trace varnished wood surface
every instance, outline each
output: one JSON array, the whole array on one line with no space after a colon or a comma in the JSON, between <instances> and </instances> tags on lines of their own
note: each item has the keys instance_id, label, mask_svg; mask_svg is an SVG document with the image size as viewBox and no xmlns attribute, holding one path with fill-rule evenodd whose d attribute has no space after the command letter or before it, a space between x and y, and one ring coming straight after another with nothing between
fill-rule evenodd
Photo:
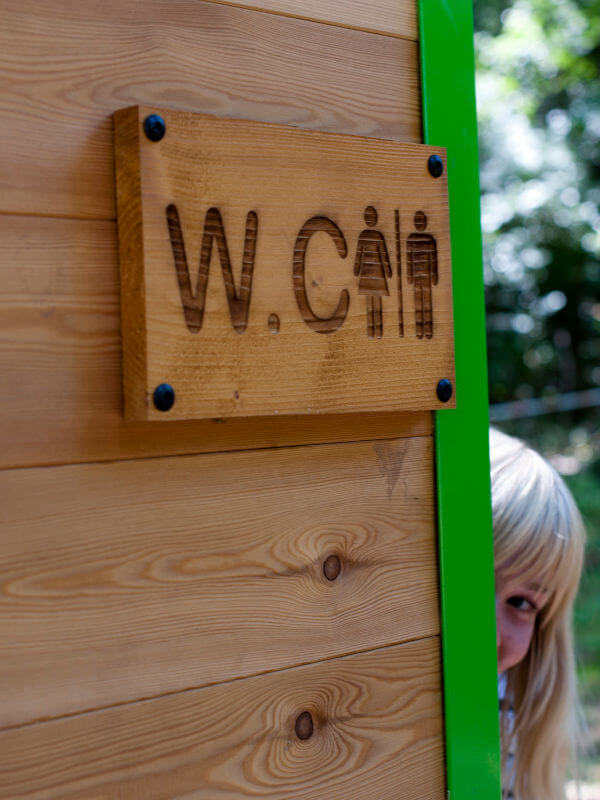
<instances>
[{"instance_id":1,"label":"varnished wood surface","mask_svg":"<svg viewBox=\"0 0 600 800\"><path fill-rule=\"evenodd\" d=\"M36 0L4 0L0 30L0 92L3 124L0 129L0 212L110 219L115 217L112 142L112 113L120 107L141 103L236 117L286 123L313 129L361 134L414 142L421 141L419 72L417 42L198 0L88 0L41 3Z\"/></svg>"},{"instance_id":2,"label":"varnished wood surface","mask_svg":"<svg viewBox=\"0 0 600 800\"><path fill-rule=\"evenodd\" d=\"M229 455L182 457L39 469L5 469L0 478L3 556L0 568L0 716L6 728L0 732L0 798L114 800L284 798L441 800L445 797L438 639L392 645L395 640L438 632L431 439L320 447ZM0 467L18 467L357 439L430 435L431 414L368 414L156 424L124 422L121 415L121 357L111 118L115 108L140 103L416 142L422 141L415 12L403 2L304 2L296 15L296 0L257 0L269 14L253 11L246 0L218 5L200 0L4 1L0 29L0 216L0 406ZM310 710L314 733L301 742L294 731L299 715ZM341 657L341 652L384 645L382 649ZM402 473L408 461L416 463L408 481Z\"/></svg>"},{"instance_id":3,"label":"varnished wood surface","mask_svg":"<svg viewBox=\"0 0 600 800\"><path fill-rule=\"evenodd\" d=\"M119 280L115 223L0 216L0 393L0 466L7 467L118 459L184 453L258 448L296 444L427 435L433 430L430 413L339 415L168 423L125 422L122 415Z\"/></svg>"},{"instance_id":4,"label":"varnished wood surface","mask_svg":"<svg viewBox=\"0 0 600 800\"><path fill-rule=\"evenodd\" d=\"M415 410L455 407L456 393L444 404L435 390L442 378L454 385L452 281L445 149L366 137L301 130L293 127L145 107L130 107L115 114L123 334L125 414L130 419L158 420L293 414ZM175 402L169 409L154 407L154 390L165 383L175 390ZM159 141L151 141L144 133L145 120L159 115L166 133ZM427 167L430 159L437 158L443 172L435 178ZM275 311L281 326L275 336L266 323ZM398 295L404 296L400 333Z\"/></svg>"},{"instance_id":5,"label":"varnished wood surface","mask_svg":"<svg viewBox=\"0 0 600 800\"><path fill-rule=\"evenodd\" d=\"M0 474L3 541L0 569L0 727L109 705L435 634L439 631L431 437L359 443L7 471ZM324 575L324 564L332 554L339 557L342 569L334 581Z\"/></svg>"},{"instance_id":6,"label":"varnished wood surface","mask_svg":"<svg viewBox=\"0 0 600 800\"><path fill-rule=\"evenodd\" d=\"M415 0L379 0L369 3L359 0L230 0L211 0L225 4L258 9L269 12L289 15L325 23L350 27L406 38L416 41L418 37L417 4Z\"/></svg>"},{"instance_id":7,"label":"varnished wood surface","mask_svg":"<svg viewBox=\"0 0 600 800\"><path fill-rule=\"evenodd\" d=\"M366 800L441 800L445 797L440 676L438 637L246 679L0 733L0 797L12 800L166 800L241 800L248 797L273 800ZM298 717L307 711L313 719L313 735L300 740L295 730Z\"/></svg>"}]
</instances>

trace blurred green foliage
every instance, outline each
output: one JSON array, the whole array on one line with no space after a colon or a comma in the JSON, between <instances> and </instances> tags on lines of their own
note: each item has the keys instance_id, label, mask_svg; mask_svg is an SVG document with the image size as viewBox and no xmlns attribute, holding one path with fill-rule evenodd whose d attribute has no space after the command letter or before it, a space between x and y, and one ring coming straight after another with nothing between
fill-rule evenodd
<instances>
[{"instance_id":1,"label":"blurred green foliage","mask_svg":"<svg viewBox=\"0 0 600 800\"><path fill-rule=\"evenodd\" d=\"M482 221L488 328L488 351L491 404L600 387L600 0L475 0L475 38L480 151ZM545 454L565 477L586 520L589 538L586 566L576 612L576 633L584 696L591 703L600 704L600 408L512 420L498 427L521 437Z\"/></svg>"},{"instance_id":2,"label":"blurred green foliage","mask_svg":"<svg viewBox=\"0 0 600 800\"><path fill-rule=\"evenodd\" d=\"M600 278L600 1L562 0L476 0L476 41L478 106L480 133L482 208L489 327L490 383L492 402L600 386L600 302L597 291ZM597 414L591 424L598 426Z\"/></svg>"}]
</instances>

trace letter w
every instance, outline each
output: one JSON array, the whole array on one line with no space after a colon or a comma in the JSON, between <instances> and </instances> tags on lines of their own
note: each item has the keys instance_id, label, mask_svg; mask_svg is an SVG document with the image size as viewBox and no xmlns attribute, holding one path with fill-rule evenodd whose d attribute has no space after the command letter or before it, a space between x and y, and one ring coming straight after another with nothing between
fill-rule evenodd
<instances>
[{"instance_id":1,"label":"letter w","mask_svg":"<svg viewBox=\"0 0 600 800\"><path fill-rule=\"evenodd\" d=\"M247 215L241 277L239 295L235 285L222 218L218 209L213 207L208 210L205 217L200 256L200 261L195 294L192 290L187 258L179 216L176 206L171 203L166 210L167 221L182 304L186 323L191 333L198 333L202 327L213 239L216 241L225 287L232 325L239 334L243 333L247 326L252 287L258 223L256 213L252 210Z\"/></svg>"}]
</instances>

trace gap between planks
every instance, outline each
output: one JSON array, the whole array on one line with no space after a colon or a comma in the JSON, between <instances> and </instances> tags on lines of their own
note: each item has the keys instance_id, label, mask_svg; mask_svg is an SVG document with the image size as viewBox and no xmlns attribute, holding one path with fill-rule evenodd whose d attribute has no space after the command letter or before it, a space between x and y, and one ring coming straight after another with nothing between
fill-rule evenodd
<instances>
[{"instance_id":1,"label":"gap between planks","mask_svg":"<svg viewBox=\"0 0 600 800\"><path fill-rule=\"evenodd\" d=\"M324 657L315 661L303 661L284 667L265 670L238 676L221 681L213 681L197 685L193 685L186 688L138 698L137 699L113 703L104 706L92 707L74 712L53 716L43 717L20 724L10 725L0 727L0 733L29 728L60 720L75 718L120 707L133 707L141 704L156 701L167 697L182 695L192 692L196 692L211 687L228 685L249 679L273 674L286 673L296 669L332 661L339 661L361 654L376 653L394 647L402 646L417 642L439 641L441 646L441 634L435 634L421 637L415 637L400 641L389 642L378 647L352 650L342 654Z\"/></svg>"},{"instance_id":2,"label":"gap between planks","mask_svg":"<svg viewBox=\"0 0 600 800\"><path fill-rule=\"evenodd\" d=\"M240 448L231 448L224 450L200 450L196 452L172 452L153 455L146 455L126 457L76 461L60 461L55 463L10 465L0 466L0 472L36 469L54 469L62 467L104 465L124 462L147 461L169 458L196 458L200 456L209 456L239 453L249 453L266 450L285 450L291 448L308 448L335 445L366 444L374 444L382 442L391 442L408 439L433 438L435 430L428 434L416 434L408 436L389 436L377 438L337 439L324 441L308 442L294 442L275 446L271 444Z\"/></svg>"},{"instance_id":3,"label":"gap between planks","mask_svg":"<svg viewBox=\"0 0 600 800\"><path fill-rule=\"evenodd\" d=\"M45 219L56 219L83 222L112 223L117 224L117 217L111 217L81 216L70 214L66 214L43 212L35 212L35 213L17 210L13 211L5 209L0 209L0 217L8 217L12 216L22 218L29 218L34 219L38 218Z\"/></svg>"},{"instance_id":4,"label":"gap between planks","mask_svg":"<svg viewBox=\"0 0 600 800\"><path fill-rule=\"evenodd\" d=\"M217 5L223 5L294 19L298 19L310 22L328 25L335 27L359 31L418 43L419 40L418 35L408 35L382 29L375 27L370 27L350 24L346 24L342 22L329 20L315 16L297 14L287 11L265 8L258 5L253 5L245 3L234 2L233 0L204 0Z\"/></svg>"}]
</instances>

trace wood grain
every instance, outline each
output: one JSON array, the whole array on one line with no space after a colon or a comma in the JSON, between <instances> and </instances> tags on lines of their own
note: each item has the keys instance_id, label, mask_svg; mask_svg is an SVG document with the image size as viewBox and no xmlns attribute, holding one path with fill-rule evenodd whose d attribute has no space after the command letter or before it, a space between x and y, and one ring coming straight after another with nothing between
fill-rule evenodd
<instances>
[{"instance_id":1,"label":"wood grain","mask_svg":"<svg viewBox=\"0 0 600 800\"><path fill-rule=\"evenodd\" d=\"M379 0L375 3L366 3L362 0L230 0L211 0L225 4L257 9L273 13L284 14L310 20L356 28L373 32L402 37L416 41L418 37L417 0Z\"/></svg>"},{"instance_id":2,"label":"wood grain","mask_svg":"<svg viewBox=\"0 0 600 800\"><path fill-rule=\"evenodd\" d=\"M162 424L125 422L122 412L119 280L115 223L0 216L0 395L0 466L7 467L121 459L170 454L260 448L294 444L427 435L433 430L430 413L304 416L300 417L216 420Z\"/></svg>"},{"instance_id":3,"label":"wood grain","mask_svg":"<svg viewBox=\"0 0 600 800\"><path fill-rule=\"evenodd\" d=\"M301 130L293 127L145 107L131 107L115 114L123 332L125 414L130 419L158 420L312 413L345 413L453 408L456 395L443 404L435 391L442 377L454 385L454 366L451 263L446 170L434 178L427 167L430 157L445 163L445 149L372 138ZM165 409L152 401L156 387L166 384L174 389L176 402ZM145 120L159 117L167 135L153 142L144 133ZM401 264L403 293L403 336L399 335L396 264ZM395 212L400 210L401 252L395 253ZM266 322L273 311L280 317L280 332L274 336Z\"/></svg>"},{"instance_id":4,"label":"wood grain","mask_svg":"<svg viewBox=\"0 0 600 800\"><path fill-rule=\"evenodd\" d=\"M439 632L433 488L432 440L428 437L396 441L346 444L22 470L0 472L3 555L0 570L0 727L104 706L434 634ZM324 563L331 554L339 557L342 571L334 581L324 576Z\"/></svg>"},{"instance_id":5,"label":"wood grain","mask_svg":"<svg viewBox=\"0 0 600 800\"><path fill-rule=\"evenodd\" d=\"M288 123L306 128L362 134L416 142L421 140L418 52L416 42L197 0L119 0L40 3L36 0L4 0L0 30L0 100L3 123L0 129L0 211L108 219L115 218L111 116L116 109L132 104L144 103L242 118Z\"/></svg>"},{"instance_id":6,"label":"wood grain","mask_svg":"<svg viewBox=\"0 0 600 800\"><path fill-rule=\"evenodd\" d=\"M325 798L332 800L394 800L442 800L445 796L439 647L438 637L283 671L0 733L0 797L12 800L165 800L241 800L249 797L273 800ZM311 714L314 730L307 740L298 738L295 724L300 714Z\"/></svg>"}]
</instances>

